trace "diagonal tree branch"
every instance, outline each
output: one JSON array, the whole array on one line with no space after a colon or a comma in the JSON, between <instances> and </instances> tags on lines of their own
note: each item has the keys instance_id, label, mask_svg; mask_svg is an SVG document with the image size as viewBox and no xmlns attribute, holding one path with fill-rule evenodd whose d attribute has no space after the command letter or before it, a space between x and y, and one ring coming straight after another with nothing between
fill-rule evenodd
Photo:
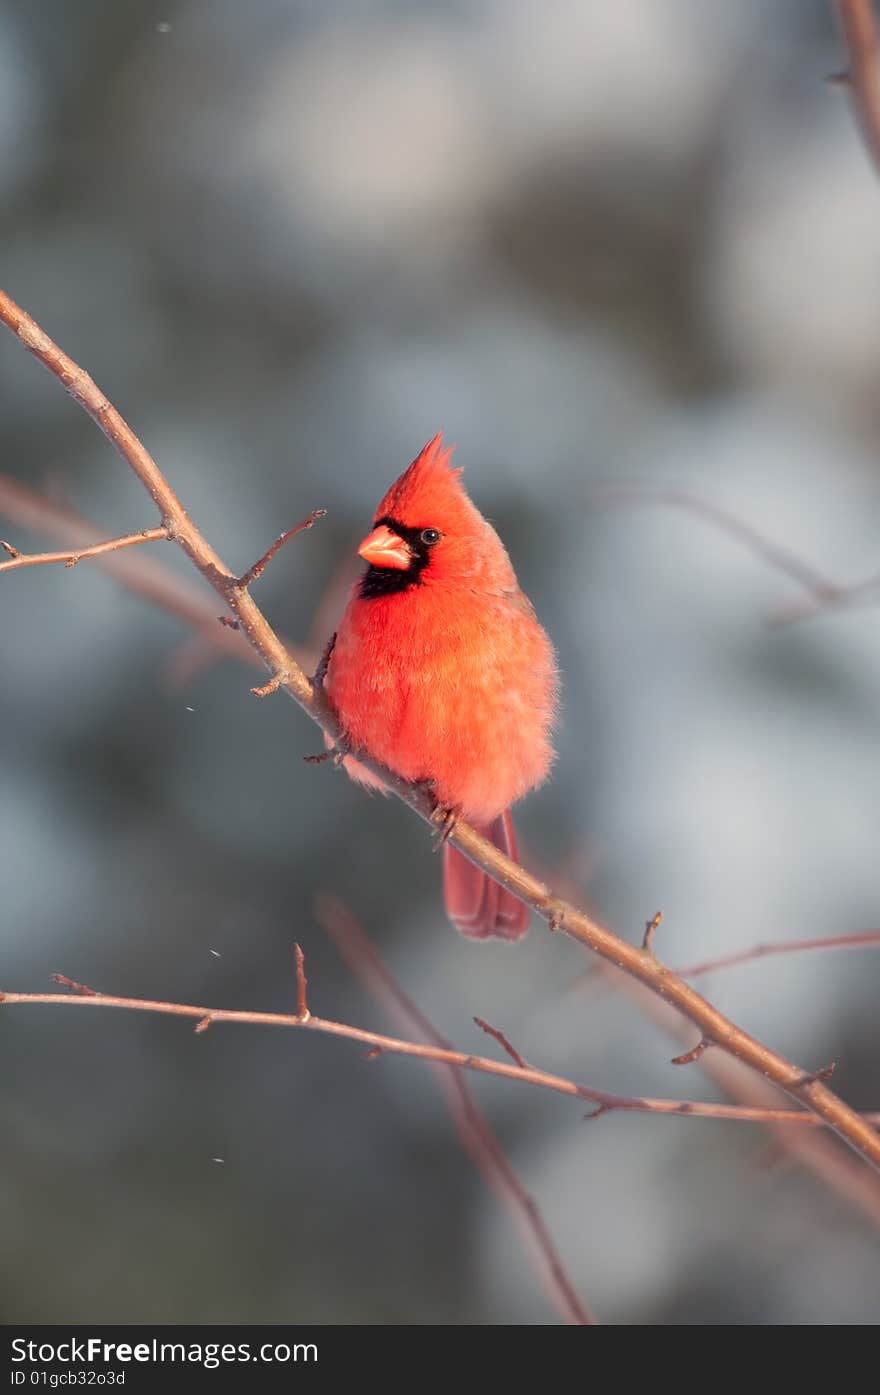
<instances>
[{"instance_id":1,"label":"diagonal tree branch","mask_svg":"<svg viewBox=\"0 0 880 1395\"><path fill-rule=\"evenodd\" d=\"M560 931L624 971L685 1014L697 1029L701 1038L745 1062L831 1126L863 1158L880 1171L880 1133L818 1079L738 1027L661 962L652 951L630 944L566 901L503 854L467 824L459 822L449 840L471 860L540 915L554 931ZM152 497L163 525L226 604L271 675L269 686L283 688L324 730L334 744L344 739L342 727L322 688L316 688L285 647L251 597L189 517L179 499L142 443L85 371L69 358L5 292L0 291L0 319L16 334L23 346L54 375L113 443ZM415 812L437 828L443 820L426 790L404 781L363 752L357 757Z\"/></svg>"}]
</instances>

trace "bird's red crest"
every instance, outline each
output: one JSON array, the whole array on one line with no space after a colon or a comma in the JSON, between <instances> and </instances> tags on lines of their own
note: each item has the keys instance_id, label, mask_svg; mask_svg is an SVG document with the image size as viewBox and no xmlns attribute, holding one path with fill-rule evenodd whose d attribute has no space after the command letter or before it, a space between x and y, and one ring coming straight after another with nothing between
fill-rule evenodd
<instances>
[{"instance_id":1,"label":"bird's red crest","mask_svg":"<svg viewBox=\"0 0 880 1395\"><path fill-rule=\"evenodd\" d=\"M444 446L442 431L425 445L416 458L390 488L377 509L376 519L389 516L409 524L432 523L454 503L467 498L460 482L462 469L450 465L453 448Z\"/></svg>"}]
</instances>

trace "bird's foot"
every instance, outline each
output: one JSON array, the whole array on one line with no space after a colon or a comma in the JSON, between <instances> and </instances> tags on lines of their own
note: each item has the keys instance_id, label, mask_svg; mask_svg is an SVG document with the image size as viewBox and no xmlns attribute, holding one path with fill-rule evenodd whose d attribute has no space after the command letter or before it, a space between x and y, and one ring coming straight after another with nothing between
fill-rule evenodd
<instances>
[{"instance_id":1,"label":"bird's foot","mask_svg":"<svg viewBox=\"0 0 880 1395\"><path fill-rule=\"evenodd\" d=\"M352 747L347 738L340 736L333 745L318 754L303 756L303 762L316 765L332 760L337 768L341 765L344 760L351 752Z\"/></svg>"},{"instance_id":2,"label":"bird's foot","mask_svg":"<svg viewBox=\"0 0 880 1395\"><path fill-rule=\"evenodd\" d=\"M434 851L438 851L447 843L462 815L461 808L456 806L442 806L438 804L435 808L432 818L435 830L434 845Z\"/></svg>"}]
</instances>

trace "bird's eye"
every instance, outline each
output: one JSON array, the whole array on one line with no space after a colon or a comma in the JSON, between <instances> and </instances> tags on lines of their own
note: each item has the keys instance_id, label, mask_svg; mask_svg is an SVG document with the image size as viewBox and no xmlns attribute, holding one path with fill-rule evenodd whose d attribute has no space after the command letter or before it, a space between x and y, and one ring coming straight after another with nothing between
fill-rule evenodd
<instances>
[{"instance_id":1,"label":"bird's eye","mask_svg":"<svg viewBox=\"0 0 880 1395\"><path fill-rule=\"evenodd\" d=\"M436 544L441 539L441 533L437 530L433 528L427 528L422 531L420 536L423 543L428 546Z\"/></svg>"}]
</instances>

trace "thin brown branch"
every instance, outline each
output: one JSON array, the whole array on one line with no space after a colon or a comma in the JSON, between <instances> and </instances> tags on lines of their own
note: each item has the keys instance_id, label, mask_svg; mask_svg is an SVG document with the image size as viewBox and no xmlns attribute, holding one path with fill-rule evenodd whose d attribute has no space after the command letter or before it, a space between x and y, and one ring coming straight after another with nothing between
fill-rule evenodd
<instances>
[{"instance_id":1,"label":"thin brown branch","mask_svg":"<svg viewBox=\"0 0 880 1395\"><path fill-rule=\"evenodd\" d=\"M211 592L205 592L200 581L190 581L152 555L126 552L100 555L95 564L141 598L173 615L204 638L215 654L227 655L259 667L259 659L243 636L221 629L217 622L217 607ZM18 527L55 540L68 552L86 549L101 538L101 529L67 507L62 507L9 477L0 475L0 514Z\"/></svg>"},{"instance_id":2,"label":"thin brown branch","mask_svg":"<svg viewBox=\"0 0 880 1395\"><path fill-rule=\"evenodd\" d=\"M492 1026L482 1018L475 1016L473 1020L482 1031L496 1040L502 1048L520 1069L528 1069L528 1064L518 1051L501 1031Z\"/></svg>"},{"instance_id":3,"label":"thin brown branch","mask_svg":"<svg viewBox=\"0 0 880 1395\"><path fill-rule=\"evenodd\" d=\"M508 858L470 826L460 820L448 841L536 912L551 926L620 968L680 1010L705 1038L746 1063L826 1122L865 1160L880 1172L880 1133L821 1081L808 1082L805 1071L739 1028L654 956L619 937L568 902ZM139 439L85 371L69 358L19 306L0 290L0 319L16 334L23 346L55 376L113 443L154 500L164 527L223 599L271 675L279 677L279 685L324 729L334 743L343 737L342 727L322 688L316 689L254 603L249 590L237 587L237 579L193 523L173 489ZM436 829L444 817L424 788L408 783L361 751L357 757L405 803Z\"/></svg>"},{"instance_id":4,"label":"thin brown branch","mask_svg":"<svg viewBox=\"0 0 880 1395\"><path fill-rule=\"evenodd\" d=\"M168 539L168 532L164 525L100 542L77 550L35 554L23 554L5 541L0 544L10 555L10 560L0 563L0 573L35 566L60 563L71 569L81 561L145 543Z\"/></svg>"},{"instance_id":5,"label":"thin brown branch","mask_svg":"<svg viewBox=\"0 0 880 1395\"><path fill-rule=\"evenodd\" d=\"M298 1019L302 1022L307 1022L311 1016L307 1002L307 980L305 972L304 954L300 944L295 943L295 960L297 987Z\"/></svg>"},{"instance_id":6,"label":"thin brown branch","mask_svg":"<svg viewBox=\"0 0 880 1395\"><path fill-rule=\"evenodd\" d=\"M880 173L880 48L875 17L871 0L834 0L848 53L848 68L839 80L849 90L868 150L875 167Z\"/></svg>"},{"instance_id":7,"label":"thin brown branch","mask_svg":"<svg viewBox=\"0 0 880 1395\"><path fill-rule=\"evenodd\" d=\"M690 1049L681 1054L671 1058L671 1064L678 1066L682 1066L694 1063L699 1060L707 1049L713 1044L711 1040L703 1037Z\"/></svg>"},{"instance_id":8,"label":"thin brown branch","mask_svg":"<svg viewBox=\"0 0 880 1395\"><path fill-rule=\"evenodd\" d=\"M657 930L662 922L663 916L662 911L657 911L650 921L646 922L642 945L643 950L649 952L653 953L654 937Z\"/></svg>"},{"instance_id":9,"label":"thin brown branch","mask_svg":"<svg viewBox=\"0 0 880 1395\"><path fill-rule=\"evenodd\" d=\"M216 603L200 584L178 574L155 557L126 551L118 554L100 554L94 564L135 594L172 615L196 632L196 637L187 641L187 649L198 650L202 663L217 657L234 658L258 668L262 667L258 654L238 630L238 622L229 616L223 616L224 626L219 626ZM7 476L0 474L0 514L17 526L58 541L67 551L84 551L102 537L100 527L69 508L61 506ZM174 660L174 678L182 682L192 677L195 666L188 654L185 667L179 653ZM287 649L305 665L314 661L312 651L284 640Z\"/></svg>"},{"instance_id":10,"label":"thin brown branch","mask_svg":"<svg viewBox=\"0 0 880 1395\"><path fill-rule=\"evenodd\" d=\"M100 996L97 991L61 973L56 973L52 975L53 981L64 987L82 995L91 997Z\"/></svg>"},{"instance_id":11,"label":"thin brown branch","mask_svg":"<svg viewBox=\"0 0 880 1395\"><path fill-rule=\"evenodd\" d=\"M489 1125L460 1069L434 1062L434 1072L464 1150L511 1213L539 1263L551 1297L563 1318L576 1325L588 1325L597 1321L580 1299L535 1201L526 1190ZM440 1051L452 1049L393 977L366 932L344 903L334 897L322 896L316 899L315 915L352 971L404 1031L415 1034Z\"/></svg>"},{"instance_id":12,"label":"thin brown branch","mask_svg":"<svg viewBox=\"0 0 880 1395\"><path fill-rule=\"evenodd\" d=\"M816 951L827 951L848 948L862 948L880 946L880 929L831 936L785 941L760 943L744 950L691 964L676 967L675 972L683 978L695 978L768 957Z\"/></svg>"},{"instance_id":13,"label":"thin brown branch","mask_svg":"<svg viewBox=\"0 0 880 1395\"><path fill-rule=\"evenodd\" d=\"M305 1019L293 1014L225 1009L105 994L76 986L72 994L0 992L0 1009L18 1005L102 1007L195 1019L199 1023L226 1023L304 1029L355 1041L381 1053L411 1057L506 1079L525 1082L533 1086L602 1106L602 1112L631 1112L743 1122L768 1123L820 1128L828 1126L824 1120L808 1111L752 1107L711 1102L697 1102L651 1097L629 1097L600 1091L530 1065L522 1067L502 1061L461 1052L444 1045L412 1042L312 1015ZM880 1110L860 1116L868 1124L880 1124Z\"/></svg>"},{"instance_id":14,"label":"thin brown branch","mask_svg":"<svg viewBox=\"0 0 880 1395\"><path fill-rule=\"evenodd\" d=\"M327 510L323 508L316 508L304 520L278 537L270 547L249 570L237 579L236 584L240 589L246 589L256 580L260 577L268 564L280 549L291 539L304 531L312 528L315 522L326 516Z\"/></svg>"}]
</instances>

